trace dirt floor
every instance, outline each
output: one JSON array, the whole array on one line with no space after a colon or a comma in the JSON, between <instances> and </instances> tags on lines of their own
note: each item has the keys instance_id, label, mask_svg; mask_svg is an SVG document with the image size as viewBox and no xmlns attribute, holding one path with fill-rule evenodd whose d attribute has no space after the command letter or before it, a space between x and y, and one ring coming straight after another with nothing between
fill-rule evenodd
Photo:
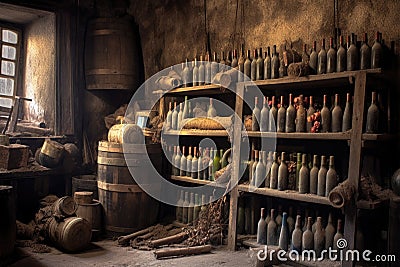
<instances>
[{"instance_id":1,"label":"dirt floor","mask_svg":"<svg viewBox=\"0 0 400 267\"><path fill-rule=\"evenodd\" d=\"M160 260L155 259L152 251L142 251L133 249L129 247L118 247L114 241L110 240L101 240L103 241L93 242L89 248L84 252L77 254L66 254L52 247L50 253L34 253L31 248L16 248L13 259L4 266L19 267L25 266L36 267L55 266L59 267L70 266L116 266L120 267L137 266L160 266L165 267L173 266L177 267L182 266L196 267L239 266L253 266L252 261L249 255L249 250L245 249L235 252L229 251L224 247L219 247L213 250L212 253L200 255Z\"/></svg>"}]
</instances>

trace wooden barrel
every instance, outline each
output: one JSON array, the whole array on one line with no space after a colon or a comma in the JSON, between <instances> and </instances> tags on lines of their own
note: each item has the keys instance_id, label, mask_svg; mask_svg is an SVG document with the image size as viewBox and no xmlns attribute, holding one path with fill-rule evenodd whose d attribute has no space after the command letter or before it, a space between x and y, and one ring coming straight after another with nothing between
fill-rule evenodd
<instances>
[{"instance_id":1,"label":"wooden barrel","mask_svg":"<svg viewBox=\"0 0 400 267\"><path fill-rule=\"evenodd\" d=\"M97 18L88 23L86 35L85 63L86 89L128 89L133 90L137 88L139 84L139 75L141 67L138 62L139 54L137 43L138 34L133 27L132 21L128 18Z\"/></svg>"},{"instance_id":2,"label":"wooden barrel","mask_svg":"<svg viewBox=\"0 0 400 267\"><path fill-rule=\"evenodd\" d=\"M125 161L122 144L112 143L100 140L98 150L98 177L99 199L104 209L106 232L110 235L119 235L134 232L138 230L149 226L155 223L157 219L159 207L159 202L148 195L137 185L130 173ZM158 144L150 144L148 145L129 145L129 149L125 150L126 156L134 161L129 168L133 169L135 176L139 175L144 178L148 176L149 166L143 161L147 152L156 169L160 171L161 163L161 146Z\"/></svg>"},{"instance_id":3,"label":"wooden barrel","mask_svg":"<svg viewBox=\"0 0 400 267\"><path fill-rule=\"evenodd\" d=\"M88 191L93 192L93 197L94 199L98 199L98 197L97 176L95 175L79 175L81 176L76 176L72 177L72 195L79 191Z\"/></svg>"},{"instance_id":4,"label":"wooden barrel","mask_svg":"<svg viewBox=\"0 0 400 267\"><path fill-rule=\"evenodd\" d=\"M73 197L69 196L65 196L61 198L60 198L53 203L53 210L55 214L66 216L72 216L75 214L76 210L77 207Z\"/></svg>"},{"instance_id":5,"label":"wooden barrel","mask_svg":"<svg viewBox=\"0 0 400 267\"><path fill-rule=\"evenodd\" d=\"M0 258L4 258L8 256L13 252L16 238L16 217L15 202L13 190L13 186L0 186L0 214L1 212L0 219Z\"/></svg>"},{"instance_id":6,"label":"wooden barrel","mask_svg":"<svg viewBox=\"0 0 400 267\"><path fill-rule=\"evenodd\" d=\"M74 193L74 200L77 205L80 204L88 204L92 203L93 199L93 192L85 191L79 191Z\"/></svg>"},{"instance_id":7,"label":"wooden barrel","mask_svg":"<svg viewBox=\"0 0 400 267\"><path fill-rule=\"evenodd\" d=\"M144 142L144 135L142 130L138 125L134 124L117 124L112 126L109 130L108 135L108 140L109 142L134 144L143 144Z\"/></svg>"},{"instance_id":8,"label":"wooden barrel","mask_svg":"<svg viewBox=\"0 0 400 267\"><path fill-rule=\"evenodd\" d=\"M58 223L53 217L49 222L47 231L49 239L58 247L66 251L71 252L76 252L85 249L89 243L91 239L91 226L89 222L85 219L77 217L69 217Z\"/></svg>"},{"instance_id":9,"label":"wooden barrel","mask_svg":"<svg viewBox=\"0 0 400 267\"><path fill-rule=\"evenodd\" d=\"M86 219L90 224L92 229L92 238L99 234L98 233L102 232L103 227L102 226L102 216L103 218L102 211L102 207L101 203L97 200L93 200L92 203L88 204L77 204L77 209L76 214L78 217Z\"/></svg>"}]
</instances>

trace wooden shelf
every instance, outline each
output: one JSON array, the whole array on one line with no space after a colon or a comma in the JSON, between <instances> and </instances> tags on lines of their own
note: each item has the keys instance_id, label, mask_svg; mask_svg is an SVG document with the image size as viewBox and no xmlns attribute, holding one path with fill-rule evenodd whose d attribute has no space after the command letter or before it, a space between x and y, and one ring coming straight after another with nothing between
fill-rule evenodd
<instances>
[{"instance_id":1,"label":"wooden shelf","mask_svg":"<svg viewBox=\"0 0 400 267\"><path fill-rule=\"evenodd\" d=\"M206 180L196 179L186 176L176 176L172 175L170 176L171 180L179 181L193 184L202 185L208 185L216 187L225 188L225 186L221 184L219 184L215 181Z\"/></svg>"},{"instance_id":2,"label":"wooden shelf","mask_svg":"<svg viewBox=\"0 0 400 267\"><path fill-rule=\"evenodd\" d=\"M221 137L228 136L228 132L225 130L205 130L191 129L187 129L189 130L183 129L185 130L173 130L163 131L163 133L161 134L168 135L172 135L177 136L175 135L184 136L204 136L202 137L209 136L214 136Z\"/></svg>"},{"instance_id":3,"label":"wooden shelf","mask_svg":"<svg viewBox=\"0 0 400 267\"><path fill-rule=\"evenodd\" d=\"M363 135L362 133L362 140L367 141L392 141L397 139L398 137L398 136L391 134L368 134L364 133Z\"/></svg>"},{"instance_id":4,"label":"wooden shelf","mask_svg":"<svg viewBox=\"0 0 400 267\"><path fill-rule=\"evenodd\" d=\"M231 92L230 90L223 88L219 85L215 85L214 84L210 85L206 85L189 87L183 87L175 88L167 92L167 94L186 94L195 95L214 94L218 94Z\"/></svg>"},{"instance_id":5,"label":"wooden shelf","mask_svg":"<svg viewBox=\"0 0 400 267\"><path fill-rule=\"evenodd\" d=\"M327 197L324 197L312 194L301 194L296 191L290 190L280 191L276 189L264 188L253 188L255 187L250 188L249 185L245 185L241 184L243 185L238 185L238 187L239 191L253 193L261 195L265 195L267 196L293 200L326 205L331 205Z\"/></svg>"},{"instance_id":6,"label":"wooden shelf","mask_svg":"<svg viewBox=\"0 0 400 267\"><path fill-rule=\"evenodd\" d=\"M365 72L369 75L377 75L382 73L382 71L379 67L379 69L370 69L362 71L348 71L337 73L330 73L326 74L312 75L300 77L287 77L275 79L261 80L249 82L244 82L245 87L251 87L257 86L261 89L285 89L302 88L300 89L309 88L320 88L333 87L344 86L349 85L354 83L354 78L357 74L361 72Z\"/></svg>"},{"instance_id":7,"label":"wooden shelf","mask_svg":"<svg viewBox=\"0 0 400 267\"><path fill-rule=\"evenodd\" d=\"M305 140L303 139L320 140L350 140L350 132L330 133L296 133L298 132L293 133L289 133L267 132L243 131L245 132L241 133L245 136L247 133L247 136L252 137L274 138L283 139L298 139Z\"/></svg>"}]
</instances>

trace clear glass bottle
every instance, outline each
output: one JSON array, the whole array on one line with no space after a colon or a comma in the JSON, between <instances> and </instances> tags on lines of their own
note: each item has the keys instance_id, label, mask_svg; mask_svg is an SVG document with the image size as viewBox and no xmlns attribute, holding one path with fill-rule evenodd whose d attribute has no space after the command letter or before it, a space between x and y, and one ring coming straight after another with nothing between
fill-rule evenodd
<instances>
[{"instance_id":1,"label":"clear glass bottle","mask_svg":"<svg viewBox=\"0 0 400 267\"><path fill-rule=\"evenodd\" d=\"M237 51L237 49L234 49L233 52L231 66L231 68L235 68L238 67Z\"/></svg>"},{"instance_id":2,"label":"clear glass bottle","mask_svg":"<svg viewBox=\"0 0 400 267\"><path fill-rule=\"evenodd\" d=\"M183 106L182 120L185 119L189 118L189 113L188 98L189 97L185 96Z\"/></svg>"},{"instance_id":3,"label":"clear glass bottle","mask_svg":"<svg viewBox=\"0 0 400 267\"><path fill-rule=\"evenodd\" d=\"M172 102L169 102L169 107L166 118L166 126L165 126L167 130L171 128L172 126Z\"/></svg>"},{"instance_id":4,"label":"clear glass bottle","mask_svg":"<svg viewBox=\"0 0 400 267\"><path fill-rule=\"evenodd\" d=\"M189 80L190 82L189 74L189 70L188 59L186 58L184 67L182 71L182 77L183 87L189 87L190 85Z\"/></svg>"},{"instance_id":5,"label":"clear glass bottle","mask_svg":"<svg viewBox=\"0 0 400 267\"><path fill-rule=\"evenodd\" d=\"M205 70L205 84L211 84L211 62L210 55L207 51L206 57Z\"/></svg>"},{"instance_id":6,"label":"clear glass bottle","mask_svg":"<svg viewBox=\"0 0 400 267\"><path fill-rule=\"evenodd\" d=\"M277 132L285 132L286 120L286 110L284 106L284 96L281 96L280 102L280 106L277 113Z\"/></svg>"},{"instance_id":7,"label":"clear glass bottle","mask_svg":"<svg viewBox=\"0 0 400 267\"><path fill-rule=\"evenodd\" d=\"M327 58L326 73L332 73L336 71L337 65L337 53L335 47L334 49L333 39L334 38L330 37L330 42L329 49L327 53Z\"/></svg>"},{"instance_id":8,"label":"clear glass bottle","mask_svg":"<svg viewBox=\"0 0 400 267\"><path fill-rule=\"evenodd\" d=\"M321 48L318 54L317 73L320 74L324 74L326 73L327 65L327 54L325 48L325 39L322 39L322 43Z\"/></svg>"},{"instance_id":9,"label":"clear glass bottle","mask_svg":"<svg viewBox=\"0 0 400 267\"><path fill-rule=\"evenodd\" d=\"M202 153L204 153L203 149L201 148L203 147L199 147L198 152L198 161L197 174L197 178L200 179L204 179L203 172L204 171L203 166L203 157Z\"/></svg>"},{"instance_id":10,"label":"clear glass bottle","mask_svg":"<svg viewBox=\"0 0 400 267\"><path fill-rule=\"evenodd\" d=\"M177 128L178 130L182 128L183 112L184 114L183 107L183 103L180 103L179 106L179 108L177 122Z\"/></svg>"},{"instance_id":11,"label":"clear glass bottle","mask_svg":"<svg viewBox=\"0 0 400 267\"><path fill-rule=\"evenodd\" d=\"M254 163L252 164L250 172L251 172L251 177L250 184L251 186L255 186L256 178L256 168L259 162L259 152L258 150L254 150Z\"/></svg>"},{"instance_id":12,"label":"clear glass bottle","mask_svg":"<svg viewBox=\"0 0 400 267\"><path fill-rule=\"evenodd\" d=\"M200 55L200 60L198 70L198 85L204 85L205 83L205 64L204 59L202 55Z\"/></svg>"},{"instance_id":13,"label":"clear glass bottle","mask_svg":"<svg viewBox=\"0 0 400 267\"><path fill-rule=\"evenodd\" d=\"M339 104L339 94L335 94L335 102L334 107L332 111L332 122L331 126L332 132L341 132L342 128L342 124L343 114L342 109Z\"/></svg>"},{"instance_id":14,"label":"clear glass bottle","mask_svg":"<svg viewBox=\"0 0 400 267\"><path fill-rule=\"evenodd\" d=\"M289 104L287 109L286 110L286 119L285 128L285 132L290 133L295 132L296 130L295 119L296 121L296 110L294 106L293 105L293 98L292 94L289 94Z\"/></svg>"}]
</instances>

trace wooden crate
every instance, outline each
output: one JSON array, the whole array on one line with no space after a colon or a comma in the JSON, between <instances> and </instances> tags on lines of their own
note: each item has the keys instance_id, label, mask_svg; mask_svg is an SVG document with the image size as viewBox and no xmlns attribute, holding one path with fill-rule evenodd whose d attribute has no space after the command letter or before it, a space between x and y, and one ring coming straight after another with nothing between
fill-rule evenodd
<instances>
[{"instance_id":1,"label":"wooden crate","mask_svg":"<svg viewBox=\"0 0 400 267\"><path fill-rule=\"evenodd\" d=\"M14 169L22 167L26 167L28 163L29 153L29 146L17 144L12 144L8 146L0 145L0 169Z\"/></svg>"}]
</instances>

